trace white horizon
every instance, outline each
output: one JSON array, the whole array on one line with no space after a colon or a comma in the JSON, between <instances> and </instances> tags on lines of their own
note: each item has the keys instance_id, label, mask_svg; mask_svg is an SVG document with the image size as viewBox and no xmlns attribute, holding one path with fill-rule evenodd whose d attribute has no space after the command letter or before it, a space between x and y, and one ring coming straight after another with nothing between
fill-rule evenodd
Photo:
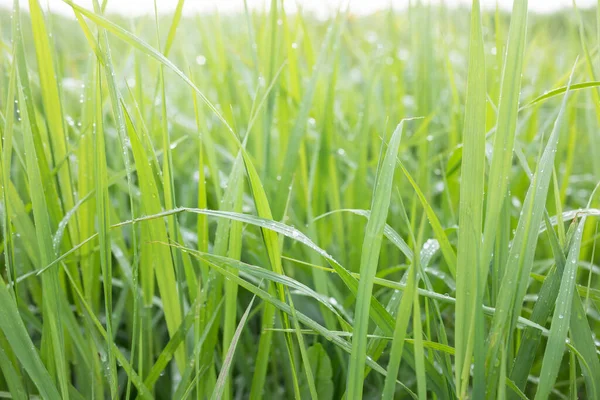
<instances>
[{"instance_id":1,"label":"white horizon","mask_svg":"<svg viewBox=\"0 0 600 400\"><path fill-rule=\"evenodd\" d=\"M310 11L322 16L329 15L343 4L349 3L351 12L355 14L369 14L383 9L387 9L391 6L395 9L404 9L408 4L410 0L284 0L284 6L288 12L296 12L298 3L305 11ZM243 11L243 0L187 0L184 4L184 14L218 11L224 13ZM134 0L122 1L108 0L107 12L135 16L154 13L154 0ZM554 12L562 9L567 10L572 9L572 0L529 0L529 10L542 13ZM63 15L69 16L73 15L71 8L61 0L39 0L42 7ZM481 0L482 9L495 9L497 2L499 7L505 10L511 10L513 0ZM160 13L167 13L172 12L177 4L177 0L156 0L157 8ZM442 1L451 6L467 6L471 5L471 0L425 0L425 2L438 3ZM271 0L247 0L248 6L253 9L267 9ZM577 0L577 7L590 7L596 4L597 0ZM74 0L75 3L86 8L92 8L92 0ZM0 6L11 7L14 0L0 0ZM21 1L21 7L27 9L27 1Z\"/></svg>"}]
</instances>

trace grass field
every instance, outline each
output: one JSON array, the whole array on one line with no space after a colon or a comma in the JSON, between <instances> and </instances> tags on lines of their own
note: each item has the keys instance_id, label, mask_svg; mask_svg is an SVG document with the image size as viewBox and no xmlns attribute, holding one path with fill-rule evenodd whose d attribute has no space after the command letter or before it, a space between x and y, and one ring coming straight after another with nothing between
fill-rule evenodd
<instances>
[{"instance_id":1,"label":"grass field","mask_svg":"<svg viewBox=\"0 0 600 400\"><path fill-rule=\"evenodd\" d=\"M18 399L192 398L203 399L456 399L600 399L600 257L598 233L600 162L600 11L572 8L550 16L528 13L526 0L516 0L511 13L481 9L475 0L472 11L413 3L407 11L355 16L343 9L326 21L306 13L286 14L279 0L273 0L269 9L230 15L184 15L182 0L173 15L137 17L103 16L103 4L96 0L92 11L71 3L76 19L47 14L42 1L29 0L30 12L20 11L16 0L14 10L0 10L0 202L2 206L0 280L0 397Z\"/></svg>"}]
</instances>

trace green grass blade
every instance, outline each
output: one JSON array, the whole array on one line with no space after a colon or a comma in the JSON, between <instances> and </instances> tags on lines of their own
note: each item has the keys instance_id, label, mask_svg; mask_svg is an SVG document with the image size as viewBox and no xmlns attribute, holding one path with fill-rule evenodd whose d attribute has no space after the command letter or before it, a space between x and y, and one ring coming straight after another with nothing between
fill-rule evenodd
<instances>
[{"instance_id":1,"label":"green grass blade","mask_svg":"<svg viewBox=\"0 0 600 400\"><path fill-rule=\"evenodd\" d=\"M12 350L18 358L42 396L49 399L60 399L61 397L48 372L41 360L33 344L22 320L16 305L3 279L0 283L0 300L4 306L0 308L0 327L4 333Z\"/></svg>"},{"instance_id":2,"label":"green grass blade","mask_svg":"<svg viewBox=\"0 0 600 400\"><path fill-rule=\"evenodd\" d=\"M552 319L552 323L540 374L540 378L535 398L536 400L548 398L556 380L563 356L571 316L577 269L583 231L583 227L586 220L584 216L579 223L575 234L571 248L567 257L565 266L558 295L556 299L556 308Z\"/></svg>"},{"instance_id":3,"label":"green grass blade","mask_svg":"<svg viewBox=\"0 0 600 400\"><path fill-rule=\"evenodd\" d=\"M361 397L363 392L363 374L367 350L367 339L369 320L369 309L374 277L376 273L383 234L391 197L391 189L396 163L396 159L402 135L404 121L402 121L391 136L388 148L385 155L374 191L371 213L367 226L362 247L360 272L361 278L358 289L355 312L355 320L354 335L352 341L352 349L348 374L347 389L347 396L352 399Z\"/></svg>"},{"instance_id":4,"label":"green grass blade","mask_svg":"<svg viewBox=\"0 0 600 400\"><path fill-rule=\"evenodd\" d=\"M254 296L245 311L232 338L231 343L226 356L216 385L211 400L220 400L222 396L229 371L236 347L240 337L242 329L244 328L253 304L256 297Z\"/></svg>"},{"instance_id":5,"label":"green grass blade","mask_svg":"<svg viewBox=\"0 0 600 400\"><path fill-rule=\"evenodd\" d=\"M478 311L480 285L477 279L483 266L479 265L478 260L480 253L482 230L485 163L485 130L486 108L485 60L479 1L474 0L471 11L471 21L469 53L469 70L467 83L466 106L463 140L463 151L461 171L459 222L456 279L456 306L455 325L456 369L455 374L456 386L461 397L465 397L467 392L474 341L475 316Z\"/></svg>"},{"instance_id":6,"label":"green grass blade","mask_svg":"<svg viewBox=\"0 0 600 400\"><path fill-rule=\"evenodd\" d=\"M559 139L559 133L568 96L568 91L563 100L548 142L541 156L527 193L506 266L498 296L497 311L493 319L488 339L488 350L486 358L488 381L498 382L496 376L498 369L495 361L498 357L499 349L505 346L517 319L521 312L523 298L526 292L538 237L537 231L543 216L557 147ZM493 393L493 386L488 386L488 393Z\"/></svg>"}]
</instances>

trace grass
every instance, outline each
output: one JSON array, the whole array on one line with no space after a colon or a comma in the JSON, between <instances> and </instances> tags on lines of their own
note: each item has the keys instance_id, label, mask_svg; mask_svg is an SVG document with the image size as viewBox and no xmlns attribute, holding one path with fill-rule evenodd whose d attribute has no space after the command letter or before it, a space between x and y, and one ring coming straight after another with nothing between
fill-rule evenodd
<instances>
[{"instance_id":1,"label":"grass","mask_svg":"<svg viewBox=\"0 0 600 400\"><path fill-rule=\"evenodd\" d=\"M69 0L74 19L48 13L39 0L28 0L29 12L21 11L17 0L12 10L0 10L0 190L2 209L0 280L0 397L20 399L167 398L455 399L594 399L600 397L600 269L598 259L600 83L600 11L571 8L549 16L529 13L526 1L515 1L511 12L481 10L479 0L473 0L471 12L413 2L406 11L357 16L344 8L324 21L304 12L288 14L282 1L272 0L267 10L251 11L247 6L237 15L186 15L184 0L179 1L173 14L131 18L104 14L105 2L95 1L91 10Z\"/></svg>"}]
</instances>

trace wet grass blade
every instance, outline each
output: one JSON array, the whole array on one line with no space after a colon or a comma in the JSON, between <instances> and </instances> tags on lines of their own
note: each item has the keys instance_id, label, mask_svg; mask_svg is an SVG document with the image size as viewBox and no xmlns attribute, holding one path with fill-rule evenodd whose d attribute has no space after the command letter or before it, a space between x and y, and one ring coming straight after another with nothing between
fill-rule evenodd
<instances>
[{"instance_id":1,"label":"wet grass blade","mask_svg":"<svg viewBox=\"0 0 600 400\"><path fill-rule=\"evenodd\" d=\"M573 239L572 244L567 257L556 302L556 306L551 325L550 332L543 359L541 372L535 399L538 400L548 398L555 383L564 353L565 345L571 317L574 292L580 250L584 224L587 218L583 217L579 223Z\"/></svg>"},{"instance_id":2,"label":"wet grass blade","mask_svg":"<svg viewBox=\"0 0 600 400\"><path fill-rule=\"evenodd\" d=\"M479 303L481 289L478 279L484 267L479 264L482 230L485 163L485 136L486 102L485 67L484 49L479 0L474 0L471 11L471 27L469 51L469 70L467 84L466 107L463 140L463 152L461 170L459 221L456 279L456 303L455 326L456 367L455 376L456 386L460 396L467 396L467 391L474 343L475 323L475 314L480 312Z\"/></svg>"},{"instance_id":3,"label":"wet grass blade","mask_svg":"<svg viewBox=\"0 0 600 400\"><path fill-rule=\"evenodd\" d=\"M234 334L231 340L230 346L224 360L213 394L210 400L220 400L222 396L225 387L225 383L227 379L236 347L240 337L242 329L244 328L256 296L254 296L242 316Z\"/></svg>"},{"instance_id":4,"label":"wet grass blade","mask_svg":"<svg viewBox=\"0 0 600 400\"><path fill-rule=\"evenodd\" d=\"M502 382L497 380L498 366L496 362L500 348L504 347L508 341L522 308L522 300L526 292L535 252L538 236L539 226L543 216L559 138L559 133L568 97L568 91L561 104L559 113L545 148L541 156L527 193L517 228L509 254L497 301L497 312L494 316L488 338L488 349L486 359L488 382ZM494 392L493 385L489 385L488 395Z\"/></svg>"},{"instance_id":5,"label":"wet grass blade","mask_svg":"<svg viewBox=\"0 0 600 400\"><path fill-rule=\"evenodd\" d=\"M368 221L362 247L360 268L361 278L358 289L355 310L355 322L347 384L347 396L352 399L362 397L363 389L363 374L367 353L367 336L369 328L369 309L373 286L373 282L377 269L380 249L391 197L392 183L395 170L397 153L402 135L404 120L397 127L391 136L374 191L373 196L371 214Z\"/></svg>"}]
</instances>

